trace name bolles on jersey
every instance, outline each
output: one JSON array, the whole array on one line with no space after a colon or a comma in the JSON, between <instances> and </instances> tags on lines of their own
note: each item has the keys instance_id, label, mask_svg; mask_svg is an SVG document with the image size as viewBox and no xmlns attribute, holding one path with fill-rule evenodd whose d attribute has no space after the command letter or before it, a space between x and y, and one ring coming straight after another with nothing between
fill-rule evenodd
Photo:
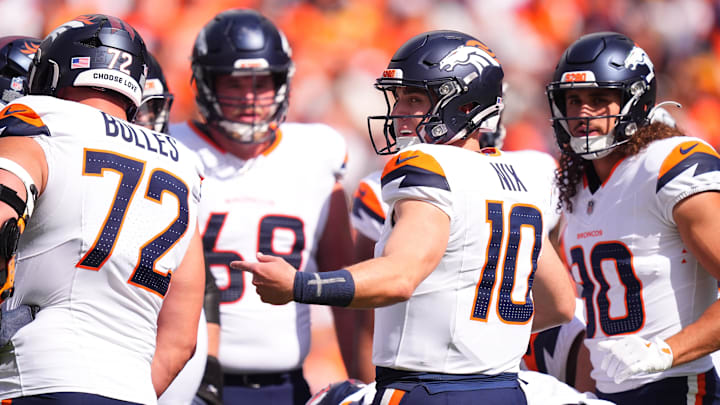
<instances>
[{"instance_id":1,"label":"name bolles on jersey","mask_svg":"<svg viewBox=\"0 0 720 405\"><path fill-rule=\"evenodd\" d=\"M106 136L113 137L119 137L127 142L131 143L140 148L168 157L174 161L179 161L179 153L178 149L175 145L177 141L172 137L162 133L151 131L141 127L129 124L126 121L120 120L101 111L105 124Z\"/></svg>"}]
</instances>

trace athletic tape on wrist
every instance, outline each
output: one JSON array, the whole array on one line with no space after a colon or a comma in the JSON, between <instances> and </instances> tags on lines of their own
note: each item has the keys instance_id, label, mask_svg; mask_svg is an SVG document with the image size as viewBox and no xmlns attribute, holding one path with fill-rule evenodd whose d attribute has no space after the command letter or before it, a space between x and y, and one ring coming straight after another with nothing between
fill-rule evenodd
<instances>
[{"instance_id":1,"label":"athletic tape on wrist","mask_svg":"<svg viewBox=\"0 0 720 405\"><path fill-rule=\"evenodd\" d=\"M317 273L298 271L295 276L293 293L295 302L346 307L353 301L355 290L355 284L351 273L345 269L336 270L336 271Z\"/></svg>"}]
</instances>

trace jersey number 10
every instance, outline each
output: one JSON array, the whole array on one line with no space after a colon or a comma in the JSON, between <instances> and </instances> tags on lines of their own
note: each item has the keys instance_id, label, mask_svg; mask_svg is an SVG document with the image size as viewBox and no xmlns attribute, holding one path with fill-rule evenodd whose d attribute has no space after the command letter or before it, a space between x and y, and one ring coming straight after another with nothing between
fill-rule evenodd
<instances>
[{"instance_id":1,"label":"jersey number 10","mask_svg":"<svg viewBox=\"0 0 720 405\"><path fill-rule=\"evenodd\" d=\"M530 294L542 240L542 215L536 207L525 205L515 205L510 209L507 230L506 226L502 201L486 201L487 222L491 224L491 234L486 253L486 262L477 286L473 309L471 315L471 320L487 322L490 305L496 300L498 318L505 323L520 324L526 323L532 318L534 308ZM527 276L527 290L522 301L516 303L512 298L512 291L515 285L517 265L521 260L532 263L532 270ZM530 253L530 257L518 257L522 227L531 227L533 231L533 247ZM502 277L497 299L493 298L497 274L497 267L503 247L505 243L505 256L502 262ZM505 239L506 230L508 234Z\"/></svg>"}]
</instances>

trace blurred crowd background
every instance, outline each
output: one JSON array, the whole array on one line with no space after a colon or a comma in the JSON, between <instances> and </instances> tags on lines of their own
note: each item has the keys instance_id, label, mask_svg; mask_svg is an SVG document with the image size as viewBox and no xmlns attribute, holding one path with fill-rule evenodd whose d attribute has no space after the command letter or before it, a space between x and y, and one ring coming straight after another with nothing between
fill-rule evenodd
<instances>
[{"instance_id":1,"label":"blurred crowd background","mask_svg":"<svg viewBox=\"0 0 720 405\"><path fill-rule=\"evenodd\" d=\"M384 98L372 85L396 49L409 38L423 31L437 29L455 29L474 35L491 47L504 67L508 88L504 120L509 134L504 147L509 150L532 148L557 154L549 118L549 110L544 89L564 48L584 33L610 29L626 34L647 51L654 63L659 79L658 101L675 100L683 105L682 109L667 107L683 131L720 145L720 1L714 0L282 0L0 0L0 35L28 35L42 38L52 29L80 14L101 12L123 18L137 29L162 65L175 98L171 119L175 121L186 120L196 115L190 77L190 56L195 36L201 27L221 10L238 7L257 9L276 23L288 35L297 69L292 85L289 121L325 122L343 133L348 141L350 158L346 189L351 192L360 178L383 163L374 153L368 140L366 116L385 112Z\"/></svg>"}]
</instances>

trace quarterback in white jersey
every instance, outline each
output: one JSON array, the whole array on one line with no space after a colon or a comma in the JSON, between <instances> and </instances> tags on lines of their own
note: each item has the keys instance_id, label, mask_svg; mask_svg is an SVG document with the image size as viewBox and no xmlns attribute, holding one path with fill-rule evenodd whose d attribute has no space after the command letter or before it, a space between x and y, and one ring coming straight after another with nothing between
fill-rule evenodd
<instances>
[{"instance_id":1,"label":"quarterback in white jersey","mask_svg":"<svg viewBox=\"0 0 720 405\"><path fill-rule=\"evenodd\" d=\"M585 303L587 324L585 344L588 348L599 397L621 404L720 403L720 384L709 355L720 347L717 336L720 326L720 304L717 300L717 280L720 276L719 220L717 213L720 203L720 157L711 146L699 139L685 136L676 128L662 121L651 122L655 106L656 79L653 65L645 51L624 35L610 32L583 35L565 51L547 88L557 140L562 152L557 182L568 222L563 237L566 256L573 276L582 289L580 296Z\"/></svg>"},{"instance_id":2,"label":"quarterback in white jersey","mask_svg":"<svg viewBox=\"0 0 720 405\"><path fill-rule=\"evenodd\" d=\"M226 373L263 373L300 368L309 350L310 338L310 315L308 306L294 303L283 306L272 306L262 303L243 272L230 269L227 265L232 260L253 259L257 252L282 256L300 271L317 272L315 251L328 217L327 199L337 179L343 175L346 154L344 138L329 127L321 124L282 124L273 143L265 153L247 162L227 153L196 129L193 123L171 125L171 134L196 152L201 159L206 177L203 183L203 200L200 207L199 220L208 262L220 288L221 316L220 360ZM323 154L307 159L318 150L324 150Z\"/></svg>"},{"instance_id":3,"label":"quarterback in white jersey","mask_svg":"<svg viewBox=\"0 0 720 405\"><path fill-rule=\"evenodd\" d=\"M487 46L471 36L456 31L432 31L414 37L399 49L375 86L388 96L388 113L383 117L387 147L375 151L395 154L386 165L381 178L383 200L388 204L388 215L373 258L339 270L312 276L296 271L281 258L258 254L259 263L236 261L230 266L253 273L253 283L264 301L280 304L290 301L375 309L373 361L377 366L377 392L373 404L497 403L520 404L527 403L516 376L533 327L548 327L570 319L574 308L573 289L554 250L544 245L548 234L543 225L543 214L552 199L546 173L539 173L529 160L492 148L480 149L480 133L497 131L497 120L502 107L502 69ZM428 144L409 146L408 141L421 141ZM460 79L466 86L453 87Z\"/></svg>"},{"instance_id":4,"label":"quarterback in white jersey","mask_svg":"<svg viewBox=\"0 0 720 405\"><path fill-rule=\"evenodd\" d=\"M409 199L427 202L442 210L450 219L450 232L444 256L438 265L416 288L410 300L375 310L375 330L373 363L379 366L398 369L457 374L499 374L505 372L517 372L520 359L526 350L532 324L532 299L530 294L536 261L540 253L541 243L547 234L543 212L550 204L551 191L548 187L547 174L537 169L533 161L494 149L487 149L481 154L450 146L420 145L405 149L386 165L382 178L384 199L392 212L396 202ZM386 222L389 231L383 233L376 246L376 257L382 256L392 223ZM487 347L494 347L499 338L503 341L502 350L487 351Z\"/></svg>"}]
</instances>

